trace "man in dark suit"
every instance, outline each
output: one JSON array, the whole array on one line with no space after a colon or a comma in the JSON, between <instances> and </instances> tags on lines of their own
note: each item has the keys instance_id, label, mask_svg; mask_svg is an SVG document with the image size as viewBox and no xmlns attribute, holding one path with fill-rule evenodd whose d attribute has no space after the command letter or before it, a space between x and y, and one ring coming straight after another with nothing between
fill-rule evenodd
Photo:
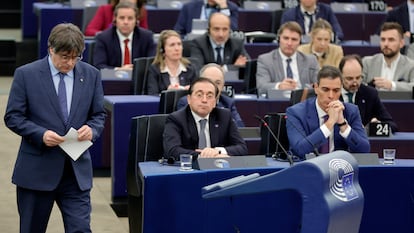
<instances>
[{"instance_id":1,"label":"man in dark suit","mask_svg":"<svg viewBox=\"0 0 414 233\"><path fill-rule=\"evenodd\" d=\"M282 90L291 90L309 88L316 82L317 73L319 70L319 65L315 56L306 54L296 50L300 44L300 39L302 32L302 30L299 24L295 22L286 22L279 28L278 33L279 48L259 56L257 62L256 82L259 96L266 95L268 91L273 89Z\"/></svg>"},{"instance_id":2,"label":"man in dark suit","mask_svg":"<svg viewBox=\"0 0 414 233\"><path fill-rule=\"evenodd\" d=\"M90 225L90 215L91 211L90 192L92 185L92 166L91 157L87 149L76 160L70 157L59 145L67 140L65 136L70 129L74 129L77 135L75 139L79 142L96 140L100 135L104 126L105 111L103 105L103 91L99 71L92 66L81 61L81 55L84 49L84 37L79 28L72 24L59 24L53 28L48 40L48 56L42 59L16 69L4 118L6 126L21 137L21 143L13 173L12 181L17 187L17 204L20 217L20 232L46 232L47 225L54 202L58 205L63 217L65 232L91 232Z\"/></svg>"},{"instance_id":3,"label":"man in dark suit","mask_svg":"<svg viewBox=\"0 0 414 233\"><path fill-rule=\"evenodd\" d=\"M244 66L248 59L248 55L245 49L243 40L236 38L230 38L230 18L222 13L213 13L208 21L209 25L207 33L194 39L192 45L191 56L196 61L198 66L201 67L208 63L216 63L220 65L229 65Z\"/></svg>"},{"instance_id":4,"label":"man in dark suit","mask_svg":"<svg viewBox=\"0 0 414 233\"><path fill-rule=\"evenodd\" d=\"M245 141L241 137L237 128L228 109L220 108L215 108L219 91L217 86L209 79L200 77L191 84L187 98L188 104L186 108L173 112L167 117L163 136L164 151L166 155L178 159L180 154L191 154L195 156L206 157L217 157L243 155L247 155L248 151Z\"/></svg>"},{"instance_id":5,"label":"man in dark suit","mask_svg":"<svg viewBox=\"0 0 414 233\"><path fill-rule=\"evenodd\" d=\"M355 105L341 102L339 98L341 94L342 82L341 74L338 68L330 66L325 66L318 72L318 81L315 86L315 90L317 97L310 98L303 102L294 105L288 108L286 112L287 116L286 127L291 151L296 155L303 159L307 153L311 153L317 150L321 153L328 153L337 150L346 150L352 153L366 153L370 151L370 145L364 128L362 124L358 108Z\"/></svg>"},{"instance_id":6,"label":"man in dark suit","mask_svg":"<svg viewBox=\"0 0 414 233\"><path fill-rule=\"evenodd\" d=\"M219 12L224 14L230 17L231 21L231 30L238 30L238 6L231 1L225 0L209 0L205 1L201 0L191 1L183 5L174 28L175 32L176 31L183 37L192 32L192 23L193 19L201 19L208 20L212 13Z\"/></svg>"},{"instance_id":7,"label":"man in dark suit","mask_svg":"<svg viewBox=\"0 0 414 233\"><path fill-rule=\"evenodd\" d=\"M394 132L398 131L397 125L393 120L391 116L381 101L375 88L362 84L362 66L363 68L362 60L359 55L347 55L340 60L339 68L342 73L343 81L343 88L341 97L344 102L353 103L357 105L359 109L363 125L367 125L371 122L384 122L388 123L392 130Z\"/></svg>"},{"instance_id":8,"label":"man in dark suit","mask_svg":"<svg viewBox=\"0 0 414 233\"><path fill-rule=\"evenodd\" d=\"M209 79L216 84L219 90L219 98L216 107L221 108L226 108L231 111L232 117L235 122L237 127L245 127L240 115L237 110L234 99L222 93L223 88L225 83L224 76L224 72L222 67L217 64L213 63L209 63L204 66L200 71L200 77L208 78ZM184 97L180 98L177 104L177 110L186 107L187 103L187 96L182 96Z\"/></svg>"},{"instance_id":9,"label":"man in dark suit","mask_svg":"<svg viewBox=\"0 0 414 233\"><path fill-rule=\"evenodd\" d=\"M412 41L411 36L412 33L414 33L414 22L410 22L410 15L409 8L414 10L414 1L412 0L407 0L409 1L405 1L388 12L386 18L385 22L395 22L399 23L402 27L403 28L404 36L410 38L411 42ZM414 11L412 14L414 17Z\"/></svg>"},{"instance_id":10,"label":"man in dark suit","mask_svg":"<svg viewBox=\"0 0 414 233\"><path fill-rule=\"evenodd\" d=\"M300 0L300 4L298 6L289 9L284 12L281 19L281 24L285 23L289 21L295 21L299 23L305 35L309 34L311 30L313 22L320 18L324 19L330 23L336 36L339 40L343 40L344 36L342 29L334 13L329 5L324 3L317 3L317 0Z\"/></svg>"},{"instance_id":11,"label":"man in dark suit","mask_svg":"<svg viewBox=\"0 0 414 233\"><path fill-rule=\"evenodd\" d=\"M137 27L138 10L135 5L129 2L121 2L116 7L114 13L114 26L98 34L95 38L95 44L93 58L94 65L99 69L107 68L112 69L122 69L131 70L133 65L133 59L140 57L149 57L155 55L155 45L153 39L153 33L145 29Z\"/></svg>"}]
</instances>

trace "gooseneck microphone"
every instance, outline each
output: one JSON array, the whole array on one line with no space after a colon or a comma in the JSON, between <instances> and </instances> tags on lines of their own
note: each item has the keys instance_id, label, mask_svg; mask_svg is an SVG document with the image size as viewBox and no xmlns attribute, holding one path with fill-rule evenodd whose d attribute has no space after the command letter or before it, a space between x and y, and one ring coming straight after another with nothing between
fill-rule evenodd
<instances>
[{"instance_id":1,"label":"gooseneck microphone","mask_svg":"<svg viewBox=\"0 0 414 233\"><path fill-rule=\"evenodd\" d=\"M287 151L283 146L279 140L274 133L272 129L271 129L266 121L257 115L254 115L254 117L260 121L266 128L269 131L273 138L282 150L283 153L286 154L286 157L289 162L290 166L294 165L293 164L293 159L291 154L287 152ZM273 156L272 156L273 158L276 157L276 150Z\"/></svg>"},{"instance_id":2,"label":"gooseneck microphone","mask_svg":"<svg viewBox=\"0 0 414 233\"><path fill-rule=\"evenodd\" d=\"M171 165L175 164L175 158L171 156L167 158L165 158L163 157L157 161L161 164L159 165L166 165L164 164Z\"/></svg>"},{"instance_id":3,"label":"gooseneck microphone","mask_svg":"<svg viewBox=\"0 0 414 233\"><path fill-rule=\"evenodd\" d=\"M314 154L317 156L320 156L320 154L318 150L318 149L315 144L312 143L302 131L298 129L296 125L291 122L287 116L287 115L284 117L286 121L290 121L289 122L302 137L312 146Z\"/></svg>"}]
</instances>

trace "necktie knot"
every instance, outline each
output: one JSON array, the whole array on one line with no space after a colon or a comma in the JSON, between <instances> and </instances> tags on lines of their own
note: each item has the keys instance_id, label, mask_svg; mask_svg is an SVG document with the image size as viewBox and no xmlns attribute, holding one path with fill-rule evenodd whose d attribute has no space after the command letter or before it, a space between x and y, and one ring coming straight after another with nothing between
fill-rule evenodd
<instances>
[{"instance_id":1,"label":"necktie knot","mask_svg":"<svg viewBox=\"0 0 414 233\"><path fill-rule=\"evenodd\" d=\"M124 40L124 43L127 44L129 43L129 39L128 38Z\"/></svg>"}]
</instances>

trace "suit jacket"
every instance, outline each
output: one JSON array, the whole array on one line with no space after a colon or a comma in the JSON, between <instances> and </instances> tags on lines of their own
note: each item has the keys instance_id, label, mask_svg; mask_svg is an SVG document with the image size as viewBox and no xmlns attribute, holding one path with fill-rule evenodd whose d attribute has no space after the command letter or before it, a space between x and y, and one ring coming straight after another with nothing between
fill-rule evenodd
<instances>
[{"instance_id":1,"label":"suit jacket","mask_svg":"<svg viewBox=\"0 0 414 233\"><path fill-rule=\"evenodd\" d=\"M178 159L180 154L191 154L198 157L198 153L194 150L198 148L198 132L197 127L189 106L174 112L167 117L163 136L164 152L168 157L172 156ZM238 155L247 155L248 153L247 147L245 142L240 135L228 109L214 108L210 114L208 122L210 133L211 147L224 147L229 155L233 156Z\"/></svg>"},{"instance_id":2,"label":"suit jacket","mask_svg":"<svg viewBox=\"0 0 414 233\"><path fill-rule=\"evenodd\" d=\"M152 64L149 69L148 72L147 87L147 91L148 95L157 95L161 93L161 91L166 90L170 84L170 80L169 79L170 77L168 73L161 73L159 64ZM179 75L179 82L181 86L183 86L190 85L197 77L197 73L195 67L191 64L190 64L186 67L187 71L183 72Z\"/></svg>"},{"instance_id":3,"label":"suit jacket","mask_svg":"<svg viewBox=\"0 0 414 233\"><path fill-rule=\"evenodd\" d=\"M334 44L330 44L329 43L327 52L324 53L321 57L317 57L318 63L319 63L319 67L322 67L326 65L330 65L333 66L338 67L341 60L344 54L343 51L342 47ZM298 51L300 51L306 54L314 55L313 54L311 47L311 43L307 44L303 44L298 47Z\"/></svg>"},{"instance_id":4,"label":"suit jacket","mask_svg":"<svg viewBox=\"0 0 414 233\"><path fill-rule=\"evenodd\" d=\"M95 44L93 57L94 65L99 69L107 68L111 69L122 66L122 59L123 55L121 51L120 42L119 38L116 32L116 27L114 26L111 28L107 29L95 37L96 42ZM135 58L144 57L150 57L155 55L155 45L153 39L153 32L137 27L134 30L132 42L131 63Z\"/></svg>"},{"instance_id":5,"label":"suit jacket","mask_svg":"<svg viewBox=\"0 0 414 233\"><path fill-rule=\"evenodd\" d=\"M23 66L16 69L4 119L8 128L22 137L12 178L12 182L20 187L36 190L47 191L54 190L59 183L64 169L65 159L68 155L58 146L48 148L43 142L43 136L46 130L52 130L61 135L65 135L71 127L77 129L86 124L93 129L93 140L97 140L103 129L104 125L105 111L103 105L103 90L99 71L90 65L81 61L76 64L74 71L73 95L68 122L64 122L49 66L48 57ZM89 152L85 151L76 162L71 160L76 179L81 190L89 190L92 186L92 164Z\"/></svg>"},{"instance_id":6,"label":"suit jacket","mask_svg":"<svg viewBox=\"0 0 414 233\"><path fill-rule=\"evenodd\" d=\"M341 27L334 13L329 5L324 3L317 3L316 15L316 19L317 19L321 18L326 20L330 23L332 27L336 37L341 40L342 40L344 39L344 35ZM300 6L301 5L299 5L294 8L287 9L282 15L281 22L281 24L285 23L289 21L295 21L300 24L301 27L303 31L304 34L305 32L304 20L304 16L301 11Z\"/></svg>"},{"instance_id":7,"label":"suit jacket","mask_svg":"<svg viewBox=\"0 0 414 233\"><path fill-rule=\"evenodd\" d=\"M235 122L237 127L245 127L243 120L242 120L240 115L237 110L234 99L230 97L223 94L221 94L218 103L216 104L216 108L226 108L230 110L231 112L232 117ZM182 96L179 100L177 104L177 110L186 107L188 103L187 100L187 96Z\"/></svg>"},{"instance_id":8,"label":"suit jacket","mask_svg":"<svg viewBox=\"0 0 414 233\"><path fill-rule=\"evenodd\" d=\"M266 94L268 90L274 89L277 82L281 82L285 77L285 75L281 56L280 55L278 49L273 50L273 51L263 54L258 57L257 63L256 82L258 90L258 95ZM297 64L299 71L299 79L303 88L310 84L316 83L317 79L317 74L319 70L319 66L315 56L313 55L307 55L303 53L298 51L297 54Z\"/></svg>"},{"instance_id":9,"label":"suit jacket","mask_svg":"<svg viewBox=\"0 0 414 233\"><path fill-rule=\"evenodd\" d=\"M373 87L362 84L358 90L355 95L355 104L358 106L362 122L364 126L370 123L371 119L375 117L382 122L388 123L394 133L399 130L396 124L393 120L392 117L383 104L379 98L377 90Z\"/></svg>"},{"instance_id":10,"label":"suit jacket","mask_svg":"<svg viewBox=\"0 0 414 233\"><path fill-rule=\"evenodd\" d=\"M106 29L111 27L113 25L114 13L114 6L113 8L111 4L107 4L100 6L94 16L89 23L85 29L85 33L84 31L85 36L94 36L98 33ZM139 24L139 28L140 27L148 29L147 15L147 11L144 5L140 10Z\"/></svg>"},{"instance_id":11,"label":"suit jacket","mask_svg":"<svg viewBox=\"0 0 414 233\"><path fill-rule=\"evenodd\" d=\"M407 56L400 54L400 58L396 68L395 74L393 80L396 84L396 91L412 91L414 84L414 61L408 58ZM371 56L367 56L363 58L363 73L365 83L370 83L374 77L379 77L381 76L383 60L383 55L381 53Z\"/></svg>"},{"instance_id":12,"label":"suit jacket","mask_svg":"<svg viewBox=\"0 0 414 233\"><path fill-rule=\"evenodd\" d=\"M386 17L386 22L395 22L399 23L402 27L403 28L403 32L409 31L410 33L410 23L408 9L407 1L404 1L404 2L396 7L395 7L390 11L388 13Z\"/></svg>"},{"instance_id":13,"label":"suit jacket","mask_svg":"<svg viewBox=\"0 0 414 233\"><path fill-rule=\"evenodd\" d=\"M181 9L176 23L173 29L178 32L180 35L184 36L192 31L192 19L199 19L201 15L201 11L205 1L197 0L199 1L191 1L183 5L182 9ZM234 3L230 1L227 1L227 4L230 11L231 29L234 30L238 30L238 6Z\"/></svg>"},{"instance_id":14,"label":"suit jacket","mask_svg":"<svg viewBox=\"0 0 414 233\"><path fill-rule=\"evenodd\" d=\"M214 49L211 44L209 36L207 32L206 34L200 36L194 39L191 44L192 47L191 52L191 56L197 63L197 67L201 68L204 65L210 63L215 63L216 61L214 54ZM249 58L249 56L246 51L244 46L244 42L242 40L235 38L229 38L225 44L224 49L223 64L232 65L237 59L241 54Z\"/></svg>"},{"instance_id":15,"label":"suit jacket","mask_svg":"<svg viewBox=\"0 0 414 233\"><path fill-rule=\"evenodd\" d=\"M316 97L312 97L302 102L289 107L286 112L287 116L286 126L289 140L290 148L294 155L304 158L305 154L313 152L315 148L319 148L322 144L326 143L328 139L323 134L321 130L316 107ZM346 139L339 135L339 127L335 125L334 128L334 140L335 150L345 150L351 153L368 153L370 150L370 145L364 128L363 127L357 106L348 103L344 103L345 107L344 116L347 121L349 126L352 128L350 133ZM305 138L306 134L307 141Z\"/></svg>"}]
</instances>

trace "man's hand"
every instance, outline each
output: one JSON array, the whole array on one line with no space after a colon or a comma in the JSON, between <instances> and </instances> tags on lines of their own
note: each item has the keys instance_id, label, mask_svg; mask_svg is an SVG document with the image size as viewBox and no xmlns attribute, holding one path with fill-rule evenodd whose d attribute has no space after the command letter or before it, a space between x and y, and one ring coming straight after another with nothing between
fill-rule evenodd
<instances>
[{"instance_id":1,"label":"man's hand","mask_svg":"<svg viewBox=\"0 0 414 233\"><path fill-rule=\"evenodd\" d=\"M247 57L243 55L239 55L234 64L236 66L245 66L245 65L247 61Z\"/></svg>"},{"instance_id":2,"label":"man's hand","mask_svg":"<svg viewBox=\"0 0 414 233\"><path fill-rule=\"evenodd\" d=\"M344 122L345 120L343 115L343 111L345 108L342 102L338 100L334 100L336 101L333 101L328 104L328 109L325 111L328 113L329 117L326 123L325 123L328 128L331 129L332 129L335 124L340 124Z\"/></svg>"},{"instance_id":3,"label":"man's hand","mask_svg":"<svg viewBox=\"0 0 414 233\"><path fill-rule=\"evenodd\" d=\"M289 78L285 78L282 82L281 81L278 88L281 90L293 90L297 88L297 82L293 79Z\"/></svg>"},{"instance_id":4,"label":"man's hand","mask_svg":"<svg viewBox=\"0 0 414 233\"><path fill-rule=\"evenodd\" d=\"M392 88L392 81L389 80L385 78L381 77L375 77L374 79L374 83L375 87L384 89L391 90Z\"/></svg>"},{"instance_id":5,"label":"man's hand","mask_svg":"<svg viewBox=\"0 0 414 233\"><path fill-rule=\"evenodd\" d=\"M91 128L87 125L83 125L77 132L78 132L78 140L81 141L87 140L91 141L93 137L93 132Z\"/></svg>"},{"instance_id":6,"label":"man's hand","mask_svg":"<svg viewBox=\"0 0 414 233\"><path fill-rule=\"evenodd\" d=\"M51 130L47 130L44 134L43 137L43 141L45 145L51 147L56 146L65 141L63 137L59 135L55 132Z\"/></svg>"},{"instance_id":7,"label":"man's hand","mask_svg":"<svg viewBox=\"0 0 414 233\"><path fill-rule=\"evenodd\" d=\"M200 153L199 156L199 157L204 158L210 158L225 157L229 157L228 155L222 154L221 154L219 150L212 148L205 148L203 149L196 149L196 151Z\"/></svg>"}]
</instances>

